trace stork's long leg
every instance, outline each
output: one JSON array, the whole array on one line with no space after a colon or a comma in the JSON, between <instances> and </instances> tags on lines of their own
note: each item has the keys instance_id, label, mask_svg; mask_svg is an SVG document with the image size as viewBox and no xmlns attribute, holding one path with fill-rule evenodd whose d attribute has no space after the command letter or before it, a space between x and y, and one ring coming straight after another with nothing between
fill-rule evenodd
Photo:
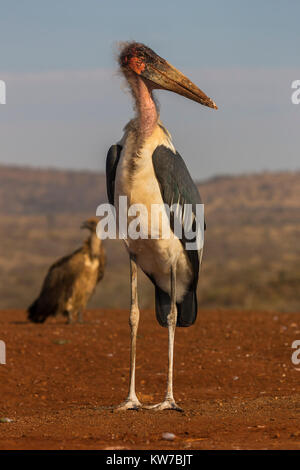
<instances>
[{"instance_id":1,"label":"stork's long leg","mask_svg":"<svg viewBox=\"0 0 300 470\"><path fill-rule=\"evenodd\" d=\"M131 305L129 321L131 333L131 340L130 363L130 376L129 393L126 401L117 407L118 410L133 409L137 409L142 406L138 399L136 395L135 388L135 380L136 358L136 340L140 314L138 305L137 282L137 265L134 256L130 255L131 288Z\"/></svg>"},{"instance_id":2,"label":"stork's long leg","mask_svg":"<svg viewBox=\"0 0 300 470\"><path fill-rule=\"evenodd\" d=\"M183 411L176 403L174 399L173 392L173 370L174 348L174 341L177 318L176 293L176 265L171 267L171 271L170 275L171 279L171 305L170 312L167 319L168 321L168 365L167 388L165 398L163 402L157 405L152 406L148 407L157 410L161 410L170 409L178 411Z\"/></svg>"}]
</instances>

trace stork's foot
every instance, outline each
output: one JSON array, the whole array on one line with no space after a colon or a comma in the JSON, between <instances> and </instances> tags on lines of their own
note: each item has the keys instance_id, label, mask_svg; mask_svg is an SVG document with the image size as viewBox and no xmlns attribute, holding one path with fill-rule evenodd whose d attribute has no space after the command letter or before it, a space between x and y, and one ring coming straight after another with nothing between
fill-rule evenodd
<instances>
[{"instance_id":1,"label":"stork's foot","mask_svg":"<svg viewBox=\"0 0 300 470\"><path fill-rule=\"evenodd\" d=\"M136 411L142 408L143 408L143 406L137 398L135 399L128 399L124 402L114 408L115 411L133 410L137 410Z\"/></svg>"},{"instance_id":2,"label":"stork's foot","mask_svg":"<svg viewBox=\"0 0 300 470\"><path fill-rule=\"evenodd\" d=\"M172 410L179 412L183 412L184 410L178 406L174 400L175 399L167 399L162 402L158 404L145 407L145 408L155 410L153 411Z\"/></svg>"}]
</instances>

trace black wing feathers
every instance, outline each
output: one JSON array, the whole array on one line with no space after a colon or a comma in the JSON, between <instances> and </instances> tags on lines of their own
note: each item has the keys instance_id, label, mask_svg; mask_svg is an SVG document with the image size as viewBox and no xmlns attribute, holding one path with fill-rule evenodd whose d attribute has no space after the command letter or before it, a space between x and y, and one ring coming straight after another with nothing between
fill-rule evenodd
<instances>
[{"instance_id":1,"label":"black wing feathers","mask_svg":"<svg viewBox=\"0 0 300 470\"><path fill-rule=\"evenodd\" d=\"M190 175L184 161L177 151L175 155L169 148L162 146L158 146L152 155L154 170L160 186L162 196L164 203L170 206L177 203L180 204L183 210L185 204L191 204L193 214L196 214L196 204L200 204L202 203L200 195L197 188ZM197 250L187 250L187 255L192 265L194 276L193 286L196 287L198 280L199 263L198 252ZM186 242L191 242L194 240L186 240L183 232L183 236L181 242L185 248ZM171 218L171 227L173 230L174 222L174 218Z\"/></svg>"},{"instance_id":2,"label":"black wing feathers","mask_svg":"<svg viewBox=\"0 0 300 470\"><path fill-rule=\"evenodd\" d=\"M152 156L154 170L159 183L163 201L169 206L178 203L184 209L184 204L191 204L193 213L196 214L196 204L201 204L201 198L197 188L190 175L184 161L178 153L174 154L171 150L164 146L158 146ZM196 290L198 281L199 269L199 254L197 250L187 250L186 252L192 267L193 277L190 287L181 304L177 304L178 315L177 322L177 326L190 326L195 322L197 314L197 303ZM163 326L167 326L167 319L170 309L170 299L169 295L160 289L154 281L156 292L156 312L158 321ZM194 240L185 240L183 231L182 243L185 249L186 241L191 242ZM174 219L171 218L171 228L174 229Z\"/></svg>"},{"instance_id":3,"label":"black wing feathers","mask_svg":"<svg viewBox=\"0 0 300 470\"><path fill-rule=\"evenodd\" d=\"M108 199L110 204L114 204L114 194L115 182L116 172L117 166L119 161L122 148L120 145L116 144L111 146L108 152L106 162L106 175L107 193Z\"/></svg>"}]
</instances>

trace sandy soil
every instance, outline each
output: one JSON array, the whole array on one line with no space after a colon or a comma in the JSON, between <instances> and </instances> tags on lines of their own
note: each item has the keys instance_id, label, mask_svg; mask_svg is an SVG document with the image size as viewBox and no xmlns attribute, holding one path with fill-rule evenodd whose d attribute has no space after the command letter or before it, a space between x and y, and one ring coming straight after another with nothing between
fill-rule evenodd
<instances>
[{"instance_id":1,"label":"sandy soil","mask_svg":"<svg viewBox=\"0 0 300 470\"><path fill-rule=\"evenodd\" d=\"M248 312L201 311L194 327L177 330L175 356L175 398L185 412L155 412L150 410L118 412L103 408L121 402L127 394L129 347L128 312L117 310L87 311L85 324L70 326L64 324L64 319L51 320L42 326L26 323L24 311L0 311L0 339L7 343L7 365L0 365L0 418L10 418L11 422L0 422L0 449L279 449L300 449L300 371L291 362L291 343L300 337L299 314L283 314ZM157 324L153 312L145 311L142 315L138 341L137 374L137 393L144 403L158 403L164 395L167 360L167 331ZM172 442L161 438L164 432L172 432L177 436Z\"/></svg>"}]
</instances>

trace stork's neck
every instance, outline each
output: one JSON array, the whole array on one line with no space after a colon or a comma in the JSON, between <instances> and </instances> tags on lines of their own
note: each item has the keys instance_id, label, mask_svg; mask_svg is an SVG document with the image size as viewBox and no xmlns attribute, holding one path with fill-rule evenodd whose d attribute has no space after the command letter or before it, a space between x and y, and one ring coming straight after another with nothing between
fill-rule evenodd
<instances>
[{"instance_id":1,"label":"stork's neck","mask_svg":"<svg viewBox=\"0 0 300 470\"><path fill-rule=\"evenodd\" d=\"M145 83L145 82L141 77L136 75L135 78L134 83L131 84L134 97L136 102L137 118L137 123L139 130L139 134L142 138L146 138L150 136L153 132L158 120L158 112L156 104L153 98L151 86Z\"/></svg>"}]
</instances>

